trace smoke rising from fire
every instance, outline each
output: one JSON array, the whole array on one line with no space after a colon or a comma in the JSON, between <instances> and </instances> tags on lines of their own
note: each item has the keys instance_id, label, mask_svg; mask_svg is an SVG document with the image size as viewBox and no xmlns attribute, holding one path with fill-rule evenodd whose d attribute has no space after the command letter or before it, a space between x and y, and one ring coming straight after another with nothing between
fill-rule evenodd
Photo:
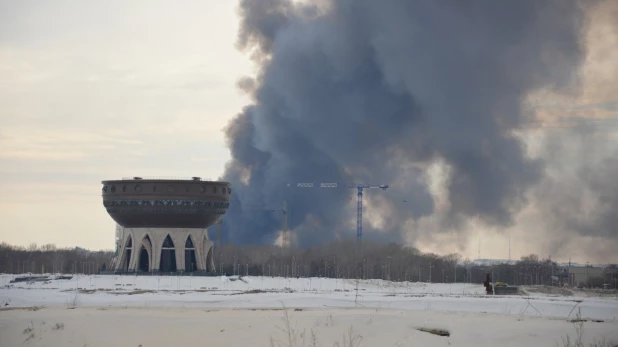
<instances>
[{"instance_id":1,"label":"smoke rising from fire","mask_svg":"<svg viewBox=\"0 0 618 347\"><path fill-rule=\"evenodd\" d=\"M476 1L334 0L308 4L282 0L242 0L240 4L239 48L250 54L258 69L257 77L240 80L239 87L252 96L253 102L240 112L225 129L232 158L222 178L233 183L232 201L223 223L228 241L243 243L271 243L281 228L281 214L250 209L282 206L284 199L291 209L288 224L297 231L299 246L354 235L355 210L349 199L356 195L352 189L300 189L286 186L298 182L357 182L391 185L388 191L366 191L372 207L387 216L379 228L366 223L365 237L395 241L412 240L426 231L419 227L411 231L409 226L440 211L440 230L456 230L471 218L497 228L514 226L517 214L530 203L530 190L545 179L546 158L527 156L525 144L515 133L529 123L534 115L523 105L528 94L545 88L567 96L577 94L577 72L586 54L582 37L587 25L586 10L594 3L564 0ZM441 197L434 194L428 169L438 161L449 171ZM602 176L587 176L593 189L604 184ZM438 207L437 200L447 201Z\"/></svg>"}]
</instances>

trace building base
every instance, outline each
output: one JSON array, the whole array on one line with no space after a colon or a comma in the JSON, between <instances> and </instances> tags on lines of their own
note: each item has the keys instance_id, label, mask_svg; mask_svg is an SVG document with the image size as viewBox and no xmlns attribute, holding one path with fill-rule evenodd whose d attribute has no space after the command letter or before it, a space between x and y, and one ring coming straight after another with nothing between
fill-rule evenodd
<instances>
[{"instance_id":1,"label":"building base","mask_svg":"<svg viewBox=\"0 0 618 347\"><path fill-rule=\"evenodd\" d=\"M213 242L208 239L207 229L203 228L124 228L117 226L117 252L112 264L114 272L157 272L161 273L194 272L215 272L213 256Z\"/></svg>"}]
</instances>

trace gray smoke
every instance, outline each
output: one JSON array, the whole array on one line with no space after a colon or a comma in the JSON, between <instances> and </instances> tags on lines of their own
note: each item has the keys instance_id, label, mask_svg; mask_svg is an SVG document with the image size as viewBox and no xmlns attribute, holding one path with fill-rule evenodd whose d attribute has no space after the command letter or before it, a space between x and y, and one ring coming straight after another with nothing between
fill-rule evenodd
<instances>
[{"instance_id":1,"label":"gray smoke","mask_svg":"<svg viewBox=\"0 0 618 347\"><path fill-rule=\"evenodd\" d=\"M386 229L378 232L365 227L365 236L399 241L405 233L403 222L433 214L435 206L423 173L429 164L438 159L448 164L452 179L448 185L449 212L445 227L457 227L458 222L474 217L494 226L512 225L514 215L526 204L526 190L542 179L543 161L527 158L522 143L512 133L528 120L521 102L530 92L541 88L566 89L573 85L574 73L584 56L580 36L585 24L585 11L576 0L520 0L516 1L466 0L415 1L405 0L334 0L311 4L300 4L287 0L244 0L240 2L241 24L238 43L241 49L250 52L260 71L255 80L245 79L238 85L253 96L254 102L233 119L226 130L232 157L223 178L234 184L231 206L224 219L228 241L243 243L270 243L281 226L281 213L248 211L248 207L280 207L286 199L292 211L289 224L299 228L301 246L354 234L355 209L348 202L356 193L350 189L311 189L287 188L289 182L360 182L391 185L388 191L368 191L368 195L380 195L391 204Z\"/></svg>"},{"instance_id":2,"label":"gray smoke","mask_svg":"<svg viewBox=\"0 0 618 347\"><path fill-rule=\"evenodd\" d=\"M557 130L549 135L546 142L544 156L553 158L547 165L547 175L534 191L534 202L541 218L536 224L541 225L541 229L536 238L536 242L542 242L545 250L550 254L566 259L570 257L580 257L591 262L602 263L616 260L616 250L618 246L618 182L618 149L611 145L611 135L608 131L615 132L618 128L610 122L604 122L605 129L596 128L586 122L578 127Z\"/></svg>"}]
</instances>

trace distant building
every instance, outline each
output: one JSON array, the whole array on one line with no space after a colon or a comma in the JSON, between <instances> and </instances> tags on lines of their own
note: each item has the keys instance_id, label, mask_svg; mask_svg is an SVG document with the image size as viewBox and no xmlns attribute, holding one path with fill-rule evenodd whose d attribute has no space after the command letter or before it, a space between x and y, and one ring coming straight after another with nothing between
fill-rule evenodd
<instances>
[{"instance_id":1,"label":"distant building","mask_svg":"<svg viewBox=\"0 0 618 347\"><path fill-rule=\"evenodd\" d=\"M473 265L482 266L491 266L504 264L508 264L513 265L517 263L517 260L513 260L495 259L475 259L471 261Z\"/></svg>"},{"instance_id":2,"label":"distant building","mask_svg":"<svg viewBox=\"0 0 618 347\"><path fill-rule=\"evenodd\" d=\"M588 265L577 265L575 266L571 265L568 269L569 276L569 280L568 284L575 287L585 287L592 286L596 287L604 284L606 275L606 271L605 267Z\"/></svg>"},{"instance_id":3,"label":"distant building","mask_svg":"<svg viewBox=\"0 0 618 347\"><path fill-rule=\"evenodd\" d=\"M80 247L75 247L75 251L79 254L83 254L88 253L88 250L85 249Z\"/></svg>"}]
</instances>

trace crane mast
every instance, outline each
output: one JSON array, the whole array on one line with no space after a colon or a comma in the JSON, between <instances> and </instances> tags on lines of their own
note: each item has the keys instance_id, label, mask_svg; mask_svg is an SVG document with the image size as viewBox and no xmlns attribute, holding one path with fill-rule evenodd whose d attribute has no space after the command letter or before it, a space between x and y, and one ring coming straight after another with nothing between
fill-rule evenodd
<instances>
[{"instance_id":1,"label":"crane mast","mask_svg":"<svg viewBox=\"0 0 618 347\"><path fill-rule=\"evenodd\" d=\"M349 188L357 189L357 227L356 234L358 244L362 243L362 239L363 235L362 229L363 199L364 189L378 189L385 190L390 187L387 185L354 184L346 184L342 185L337 183L321 183L317 184L311 183L296 183L294 186L298 188L312 188L316 187L323 188L337 188L341 186ZM288 184L288 188L292 186L292 184Z\"/></svg>"}]
</instances>

